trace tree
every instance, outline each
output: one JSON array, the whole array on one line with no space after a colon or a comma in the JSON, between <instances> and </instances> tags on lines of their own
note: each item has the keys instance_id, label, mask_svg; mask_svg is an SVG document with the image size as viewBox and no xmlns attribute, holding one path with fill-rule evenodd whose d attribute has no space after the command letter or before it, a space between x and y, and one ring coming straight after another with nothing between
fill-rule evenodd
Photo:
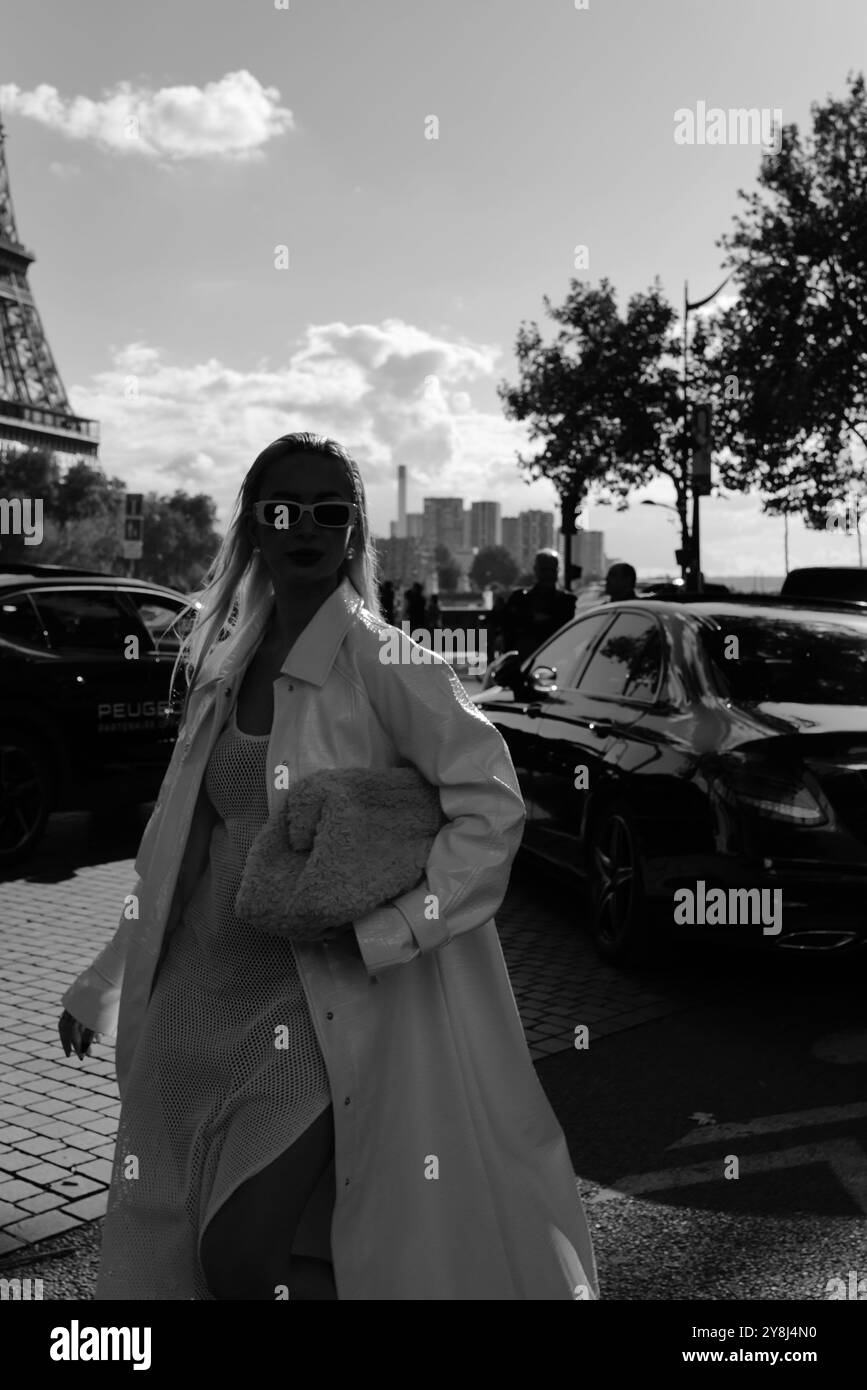
<instances>
[{"instance_id":1,"label":"tree","mask_svg":"<svg viewBox=\"0 0 867 1390\"><path fill-rule=\"evenodd\" d=\"M684 429L682 392L676 364L675 309L664 299L658 279L648 292L631 297L624 319L619 316L612 285L603 278L598 290L573 279L565 304L558 309L543 295L546 312L562 327L555 344L545 346L536 323L520 325L516 347L521 380L518 386L499 385L498 391L508 417L529 422L531 438L544 441L543 451L529 459L518 456L519 464L534 479L545 476L554 482L562 499L571 495L579 506L592 489L601 500L614 500L619 510L625 510L630 492L663 473L674 483L685 545L688 541L687 509L689 470L683 445Z\"/></svg>"},{"instance_id":2,"label":"tree","mask_svg":"<svg viewBox=\"0 0 867 1390\"><path fill-rule=\"evenodd\" d=\"M196 587L206 572L220 545L220 537L215 528L216 508L214 501L206 494L189 495L181 490L176 490L172 497L159 497L154 493L147 494L143 501L143 552L139 567L139 575L188 593Z\"/></svg>"},{"instance_id":3,"label":"tree","mask_svg":"<svg viewBox=\"0 0 867 1390\"><path fill-rule=\"evenodd\" d=\"M496 545L480 549L475 556L470 571L470 580L476 589L481 590L494 582L509 589L514 585L518 575L519 567L511 553L505 547Z\"/></svg>"},{"instance_id":4,"label":"tree","mask_svg":"<svg viewBox=\"0 0 867 1390\"><path fill-rule=\"evenodd\" d=\"M720 460L720 480L730 488L758 487L768 512L800 512L813 527L826 523L828 505L866 478L863 449L867 444L867 102L864 77L849 75L847 99L812 105L813 132L802 144L796 124L783 127L780 152L763 154L756 193L738 195L747 204L732 233L721 238L739 290L739 300L707 324L707 336L716 367L717 436L730 452ZM735 387L726 394L722 386L726 380Z\"/></svg>"}]
</instances>

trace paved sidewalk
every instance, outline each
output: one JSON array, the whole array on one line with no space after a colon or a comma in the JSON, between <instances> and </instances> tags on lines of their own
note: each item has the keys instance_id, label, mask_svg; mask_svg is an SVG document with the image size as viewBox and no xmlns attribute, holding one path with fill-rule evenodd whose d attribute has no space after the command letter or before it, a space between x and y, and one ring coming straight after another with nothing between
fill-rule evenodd
<instances>
[{"instance_id":1,"label":"paved sidewalk","mask_svg":"<svg viewBox=\"0 0 867 1390\"><path fill-rule=\"evenodd\" d=\"M0 1257L98 1218L104 1214L119 1107L110 1045L93 1043L93 1056L80 1063L75 1056L65 1059L57 1032L61 996L74 978L95 956L116 929L124 896L135 884L132 858L39 871L0 883L0 1038L6 1063L0 1088ZM497 924L533 1060L574 1047L576 1025L587 1024L591 1041L691 1007L696 1001L666 987L664 997L600 963L587 937L578 927L580 895L558 885L547 873L518 862Z\"/></svg>"}]
</instances>

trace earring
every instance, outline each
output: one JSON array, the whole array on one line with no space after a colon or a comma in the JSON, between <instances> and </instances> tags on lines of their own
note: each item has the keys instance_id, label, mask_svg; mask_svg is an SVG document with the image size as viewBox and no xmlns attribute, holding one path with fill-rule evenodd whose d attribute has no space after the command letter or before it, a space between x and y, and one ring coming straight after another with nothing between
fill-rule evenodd
<instances>
[{"instance_id":1,"label":"earring","mask_svg":"<svg viewBox=\"0 0 867 1390\"><path fill-rule=\"evenodd\" d=\"M351 558L354 556L355 552L353 547L350 547L346 553L346 558Z\"/></svg>"}]
</instances>

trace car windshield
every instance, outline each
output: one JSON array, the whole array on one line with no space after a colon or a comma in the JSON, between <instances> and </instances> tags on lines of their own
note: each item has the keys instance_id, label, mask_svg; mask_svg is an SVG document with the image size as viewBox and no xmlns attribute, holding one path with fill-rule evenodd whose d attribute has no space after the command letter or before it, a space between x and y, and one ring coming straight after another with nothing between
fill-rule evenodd
<instances>
[{"instance_id":1,"label":"car windshield","mask_svg":"<svg viewBox=\"0 0 867 1390\"><path fill-rule=\"evenodd\" d=\"M863 705L867 699L867 618L835 619L819 614L806 620L784 615L719 614L711 615L716 628L701 627L701 641L730 698L737 703L790 703L847 705Z\"/></svg>"}]
</instances>

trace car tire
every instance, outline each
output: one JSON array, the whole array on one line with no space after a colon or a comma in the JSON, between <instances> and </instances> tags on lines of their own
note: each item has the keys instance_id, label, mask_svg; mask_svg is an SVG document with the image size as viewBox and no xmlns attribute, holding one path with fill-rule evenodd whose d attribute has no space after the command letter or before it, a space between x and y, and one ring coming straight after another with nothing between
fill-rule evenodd
<instances>
[{"instance_id":1,"label":"car tire","mask_svg":"<svg viewBox=\"0 0 867 1390\"><path fill-rule=\"evenodd\" d=\"M651 908L645 892L642 869L642 844L635 814L626 802L616 801L603 809L591 833L590 854L590 892L592 908L592 931L597 950L603 960L621 967L629 967L645 963L650 953L648 926Z\"/></svg>"},{"instance_id":2,"label":"car tire","mask_svg":"<svg viewBox=\"0 0 867 1390\"><path fill-rule=\"evenodd\" d=\"M0 868L11 866L25 859L34 849L43 835L54 802L55 775L49 756L38 737L29 731L12 728L0 731Z\"/></svg>"}]
</instances>

